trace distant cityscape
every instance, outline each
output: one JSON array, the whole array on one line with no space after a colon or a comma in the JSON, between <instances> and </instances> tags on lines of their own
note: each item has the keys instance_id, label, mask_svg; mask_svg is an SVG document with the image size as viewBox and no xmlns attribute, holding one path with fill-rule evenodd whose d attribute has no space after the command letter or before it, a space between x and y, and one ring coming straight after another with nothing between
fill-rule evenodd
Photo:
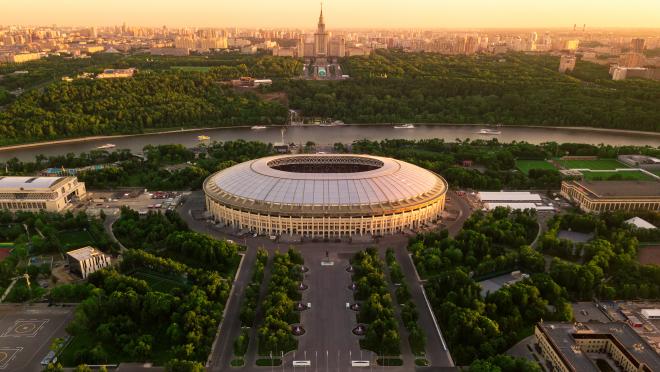
<instances>
[{"instance_id":1,"label":"distant cityscape","mask_svg":"<svg viewBox=\"0 0 660 372\"><path fill-rule=\"evenodd\" d=\"M565 29L539 30L530 29L432 30L415 29L405 30L358 30L326 28L326 20L321 9L316 30L292 29L191 28L145 27L124 24L115 26L79 27L0 25L0 63L21 63L53 55L65 56L71 58L86 58L95 53L124 53L144 52L152 55L173 56L186 56L192 54L227 53L255 54L260 53L313 60L321 58L336 62L337 58L369 55L378 49L394 49L412 53L422 52L449 55L504 54L508 52L545 53L562 56L560 72L573 70L577 58L610 67L610 74L615 81L632 77L660 79L660 53L645 53L660 48L660 30L629 31L618 29L591 29L586 25L574 25ZM324 77L325 60L315 66L317 77Z\"/></svg>"}]
</instances>

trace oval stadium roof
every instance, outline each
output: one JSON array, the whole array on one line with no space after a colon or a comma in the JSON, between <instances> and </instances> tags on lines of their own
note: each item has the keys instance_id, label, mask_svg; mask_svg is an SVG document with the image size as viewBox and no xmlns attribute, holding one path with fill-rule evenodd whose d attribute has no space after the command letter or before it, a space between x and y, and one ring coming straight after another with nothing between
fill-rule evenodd
<instances>
[{"instance_id":1,"label":"oval stadium roof","mask_svg":"<svg viewBox=\"0 0 660 372\"><path fill-rule=\"evenodd\" d=\"M365 155L314 154L316 155L283 155L263 158L242 163L219 172L209 177L205 183L205 190L208 195L234 207L262 210L269 213L280 212L288 207L302 213L323 211L354 212L380 212L418 205L444 194L448 187L443 178L423 168L395 159ZM323 171L305 172L304 170L288 171L277 169L278 164L290 164L319 165ZM362 163L367 164L367 168L344 172L332 172L333 165L346 164L358 166Z\"/></svg>"}]
</instances>

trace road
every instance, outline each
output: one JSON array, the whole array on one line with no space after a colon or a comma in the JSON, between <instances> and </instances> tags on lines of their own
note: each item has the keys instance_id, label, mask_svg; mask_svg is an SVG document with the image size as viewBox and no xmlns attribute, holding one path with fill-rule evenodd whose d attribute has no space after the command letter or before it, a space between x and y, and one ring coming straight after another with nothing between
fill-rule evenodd
<instances>
[{"instance_id":1,"label":"road","mask_svg":"<svg viewBox=\"0 0 660 372\"><path fill-rule=\"evenodd\" d=\"M447 367L452 367L454 364L448 349L442 337L438 332L434 320L422 291L422 284L418 278L414 265L405 246L394 250L397 260L405 276L405 279L409 286L412 299L418 310L419 316L418 322L421 328L425 331L427 340L426 345L426 358L432 366Z\"/></svg>"},{"instance_id":2,"label":"road","mask_svg":"<svg viewBox=\"0 0 660 372\"><path fill-rule=\"evenodd\" d=\"M454 221L450 221L446 223L446 227L448 231L450 236L454 237L459 233L462 228L464 223L470 216L472 212L472 209L464 197L460 196L453 191L449 191L447 196L451 199L447 201L446 209L451 210L456 210L458 213L457 219Z\"/></svg>"}]
</instances>

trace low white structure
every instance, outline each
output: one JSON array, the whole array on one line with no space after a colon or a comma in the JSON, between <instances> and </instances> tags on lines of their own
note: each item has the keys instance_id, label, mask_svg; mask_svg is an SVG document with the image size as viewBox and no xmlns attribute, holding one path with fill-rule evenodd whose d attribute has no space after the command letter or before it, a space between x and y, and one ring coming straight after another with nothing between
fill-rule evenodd
<instances>
[{"instance_id":1,"label":"low white structure","mask_svg":"<svg viewBox=\"0 0 660 372\"><path fill-rule=\"evenodd\" d=\"M642 316L649 320L656 320L660 319L660 309L642 309L640 312Z\"/></svg>"},{"instance_id":2,"label":"low white structure","mask_svg":"<svg viewBox=\"0 0 660 372\"><path fill-rule=\"evenodd\" d=\"M111 257L92 247L88 246L67 252L67 260L69 264L69 270L80 275L84 279L90 274L111 265Z\"/></svg>"},{"instance_id":3,"label":"low white structure","mask_svg":"<svg viewBox=\"0 0 660 372\"><path fill-rule=\"evenodd\" d=\"M656 227L652 224L645 220L639 217L634 217L630 219L625 221L625 223L632 225L640 229L655 229Z\"/></svg>"},{"instance_id":4,"label":"low white structure","mask_svg":"<svg viewBox=\"0 0 660 372\"><path fill-rule=\"evenodd\" d=\"M518 202L541 203L542 200L539 194L535 194L530 192L525 191L523 192L479 192L478 195L479 199L483 202L498 202L502 203L509 202Z\"/></svg>"},{"instance_id":5,"label":"low white structure","mask_svg":"<svg viewBox=\"0 0 660 372\"><path fill-rule=\"evenodd\" d=\"M134 68L129 68L127 69L106 69L101 73L96 76L97 79L121 78L132 78L137 70Z\"/></svg>"},{"instance_id":6,"label":"low white structure","mask_svg":"<svg viewBox=\"0 0 660 372\"><path fill-rule=\"evenodd\" d=\"M554 211L554 207L550 206L542 205L538 205L534 203L492 203L490 202L485 204L485 208L488 210L492 210L500 207L509 208L513 210L520 210L531 209L539 211Z\"/></svg>"}]
</instances>

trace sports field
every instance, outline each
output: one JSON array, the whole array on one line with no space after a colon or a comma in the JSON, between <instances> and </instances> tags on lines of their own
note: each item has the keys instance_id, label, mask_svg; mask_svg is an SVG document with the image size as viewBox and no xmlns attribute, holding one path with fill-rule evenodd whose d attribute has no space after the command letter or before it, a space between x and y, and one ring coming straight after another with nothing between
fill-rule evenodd
<instances>
[{"instance_id":1,"label":"sports field","mask_svg":"<svg viewBox=\"0 0 660 372\"><path fill-rule=\"evenodd\" d=\"M594 172L582 171L585 180L628 180L645 181L656 180L651 176L639 171L624 171L618 172L614 171L598 172Z\"/></svg>"},{"instance_id":2,"label":"sports field","mask_svg":"<svg viewBox=\"0 0 660 372\"><path fill-rule=\"evenodd\" d=\"M183 71L202 72L208 72L210 69L210 67L202 66L173 66L170 68Z\"/></svg>"},{"instance_id":3,"label":"sports field","mask_svg":"<svg viewBox=\"0 0 660 372\"><path fill-rule=\"evenodd\" d=\"M69 231L64 231L59 234L59 238L65 249L75 248L79 248L87 246L95 246L95 240L88 231L82 230L71 230Z\"/></svg>"},{"instance_id":4,"label":"sports field","mask_svg":"<svg viewBox=\"0 0 660 372\"><path fill-rule=\"evenodd\" d=\"M516 160L516 166L519 170L525 174L529 174L530 169L539 169L552 170L556 169L552 164L544 160Z\"/></svg>"},{"instance_id":5,"label":"sports field","mask_svg":"<svg viewBox=\"0 0 660 372\"><path fill-rule=\"evenodd\" d=\"M567 169L580 169L603 170L613 170L623 168L628 168L628 166L622 163L615 159L582 160L561 160L557 159L556 162L562 166Z\"/></svg>"},{"instance_id":6,"label":"sports field","mask_svg":"<svg viewBox=\"0 0 660 372\"><path fill-rule=\"evenodd\" d=\"M133 277L144 280L153 290L167 293L175 288L182 287L186 288L187 286L184 279L182 278L171 276L166 275L149 270L145 269L139 269L131 274Z\"/></svg>"}]
</instances>

